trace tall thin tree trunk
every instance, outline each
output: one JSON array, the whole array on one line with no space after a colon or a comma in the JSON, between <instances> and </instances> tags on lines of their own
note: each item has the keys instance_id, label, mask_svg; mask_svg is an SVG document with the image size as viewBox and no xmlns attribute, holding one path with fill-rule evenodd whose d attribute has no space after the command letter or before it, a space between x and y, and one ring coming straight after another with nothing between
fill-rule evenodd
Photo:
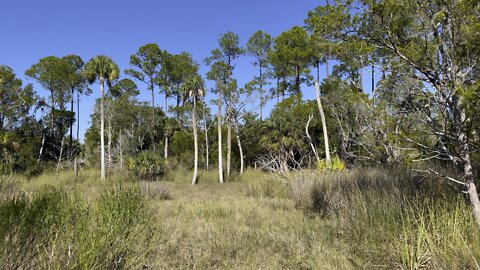
<instances>
[{"instance_id":1,"label":"tall thin tree trunk","mask_svg":"<svg viewBox=\"0 0 480 270\"><path fill-rule=\"evenodd\" d=\"M240 137L239 129L238 124L236 120L234 120L235 130L236 128L236 134L237 142L239 150L240 156L240 175L242 175L244 170L244 159L243 150Z\"/></svg>"},{"instance_id":2,"label":"tall thin tree trunk","mask_svg":"<svg viewBox=\"0 0 480 270\"><path fill-rule=\"evenodd\" d=\"M277 77L277 84L276 97L276 101L277 105L279 102L279 98L280 94L279 90L280 92L280 79L281 78Z\"/></svg>"},{"instance_id":3,"label":"tall thin tree trunk","mask_svg":"<svg viewBox=\"0 0 480 270\"><path fill-rule=\"evenodd\" d=\"M165 136L164 151L164 158L165 160L168 159L168 150L169 140L168 136Z\"/></svg>"},{"instance_id":4,"label":"tall thin tree trunk","mask_svg":"<svg viewBox=\"0 0 480 270\"><path fill-rule=\"evenodd\" d=\"M70 124L69 135L69 151L72 151L73 137L73 132L74 114L74 88L72 88L71 91L71 106L70 110L71 114ZM69 156L71 157L71 153Z\"/></svg>"},{"instance_id":5,"label":"tall thin tree trunk","mask_svg":"<svg viewBox=\"0 0 480 270\"><path fill-rule=\"evenodd\" d=\"M79 142L80 141L79 137L79 133L80 117L80 100L79 96L80 96L79 92L77 90L77 116L76 114L77 118L77 127L76 138Z\"/></svg>"},{"instance_id":6,"label":"tall thin tree trunk","mask_svg":"<svg viewBox=\"0 0 480 270\"><path fill-rule=\"evenodd\" d=\"M168 99L169 97L167 92L165 92L165 116L168 116Z\"/></svg>"},{"instance_id":7,"label":"tall thin tree trunk","mask_svg":"<svg viewBox=\"0 0 480 270\"><path fill-rule=\"evenodd\" d=\"M372 94L373 99L375 99L375 70L374 63L372 63L371 68L371 72L372 72L371 76L371 80Z\"/></svg>"},{"instance_id":8,"label":"tall thin tree trunk","mask_svg":"<svg viewBox=\"0 0 480 270\"><path fill-rule=\"evenodd\" d=\"M321 162L318 154L313 144L313 143L312 139L309 133L309 125L311 121L313 118L313 114L310 114L309 117L308 121L307 121L305 129L307 137L309 141L310 146L316 158L317 163Z\"/></svg>"},{"instance_id":9,"label":"tall thin tree trunk","mask_svg":"<svg viewBox=\"0 0 480 270\"><path fill-rule=\"evenodd\" d=\"M194 171L192 179L192 185L195 185L197 181L198 163L198 141L197 132L196 113L196 97L197 96L193 95L193 104L192 121L194 140Z\"/></svg>"},{"instance_id":10,"label":"tall thin tree trunk","mask_svg":"<svg viewBox=\"0 0 480 270\"><path fill-rule=\"evenodd\" d=\"M55 137L54 130L54 119L55 103L54 94L53 90L49 91L51 92L51 127L52 137Z\"/></svg>"},{"instance_id":11,"label":"tall thin tree trunk","mask_svg":"<svg viewBox=\"0 0 480 270\"><path fill-rule=\"evenodd\" d=\"M327 80L329 77L329 62L327 58L325 61L326 76Z\"/></svg>"},{"instance_id":12,"label":"tall thin tree trunk","mask_svg":"<svg viewBox=\"0 0 480 270\"><path fill-rule=\"evenodd\" d=\"M385 80L386 78L386 70L387 66L386 61L387 60L383 59L382 64L382 80Z\"/></svg>"},{"instance_id":13,"label":"tall thin tree trunk","mask_svg":"<svg viewBox=\"0 0 480 270\"><path fill-rule=\"evenodd\" d=\"M153 148L154 152L156 150L155 135L156 132L155 127L155 98L153 82L152 81L150 87L152 99L152 140Z\"/></svg>"},{"instance_id":14,"label":"tall thin tree trunk","mask_svg":"<svg viewBox=\"0 0 480 270\"><path fill-rule=\"evenodd\" d=\"M111 151L112 137L112 130L110 117L109 116L108 123L108 135L107 142L108 160L108 167L112 167L112 155Z\"/></svg>"},{"instance_id":15,"label":"tall thin tree trunk","mask_svg":"<svg viewBox=\"0 0 480 270\"><path fill-rule=\"evenodd\" d=\"M356 71L358 72L358 86L361 92L364 92L363 85L363 76L361 70Z\"/></svg>"},{"instance_id":16,"label":"tall thin tree trunk","mask_svg":"<svg viewBox=\"0 0 480 270\"><path fill-rule=\"evenodd\" d=\"M480 226L480 202L476 186L474 181L474 177L470 155L470 147L468 143L467 135L465 129L465 125L467 118L465 110L462 106L462 99L454 95L452 99L454 108L454 120L455 128L457 135L457 139L459 143L459 155L462 161L463 165L463 174L472 209L474 219L478 226Z\"/></svg>"},{"instance_id":17,"label":"tall thin tree trunk","mask_svg":"<svg viewBox=\"0 0 480 270\"><path fill-rule=\"evenodd\" d=\"M301 84L299 68L297 66L296 71L296 77L295 81L296 89L296 94L299 95L301 91Z\"/></svg>"},{"instance_id":18,"label":"tall thin tree trunk","mask_svg":"<svg viewBox=\"0 0 480 270\"><path fill-rule=\"evenodd\" d=\"M121 129L119 132L118 138L119 148L120 164L120 169L123 170L123 133Z\"/></svg>"},{"instance_id":19,"label":"tall thin tree trunk","mask_svg":"<svg viewBox=\"0 0 480 270\"><path fill-rule=\"evenodd\" d=\"M218 161L219 181L220 183L224 183L223 174L222 154L222 125L221 106L222 106L221 99L221 91L218 91L218 108L217 117L218 137Z\"/></svg>"},{"instance_id":20,"label":"tall thin tree trunk","mask_svg":"<svg viewBox=\"0 0 480 270\"><path fill-rule=\"evenodd\" d=\"M42 137L41 146L39 152L39 154L37 160L37 164L39 163L43 156L43 154L45 143L46 135L44 130L45 130L42 126Z\"/></svg>"},{"instance_id":21,"label":"tall thin tree trunk","mask_svg":"<svg viewBox=\"0 0 480 270\"><path fill-rule=\"evenodd\" d=\"M264 120L263 119L263 87L262 66L260 63L259 68L259 72L260 88L259 92L260 96L260 121Z\"/></svg>"},{"instance_id":22,"label":"tall thin tree trunk","mask_svg":"<svg viewBox=\"0 0 480 270\"><path fill-rule=\"evenodd\" d=\"M104 116L105 118L104 109L104 79L102 78L100 79L101 101L101 105L100 103L101 111L101 126L100 130L101 148L101 179L104 180L106 179L105 164L105 152L104 131Z\"/></svg>"},{"instance_id":23,"label":"tall thin tree trunk","mask_svg":"<svg viewBox=\"0 0 480 270\"><path fill-rule=\"evenodd\" d=\"M58 173L60 168L60 166L62 159L63 152L65 140L65 136L62 135L62 138L60 151L57 164L56 172Z\"/></svg>"},{"instance_id":24,"label":"tall thin tree trunk","mask_svg":"<svg viewBox=\"0 0 480 270\"><path fill-rule=\"evenodd\" d=\"M315 82L315 87L317 104L318 106L321 118L322 126L323 131L325 148L326 158L326 164L329 165L331 160L329 146L329 142L327 130L327 126L325 117L321 101L320 95L320 91L318 82Z\"/></svg>"},{"instance_id":25,"label":"tall thin tree trunk","mask_svg":"<svg viewBox=\"0 0 480 270\"><path fill-rule=\"evenodd\" d=\"M229 119L227 119L227 161L226 159L227 165L226 163L227 169L226 167L227 172L227 176L230 176L231 166L231 142L232 136L231 131L232 133L232 127L231 120Z\"/></svg>"},{"instance_id":26,"label":"tall thin tree trunk","mask_svg":"<svg viewBox=\"0 0 480 270\"><path fill-rule=\"evenodd\" d=\"M207 124L207 120L205 112L205 109L203 109L204 120L205 138L205 145L206 153L205 168L208 172L209 168L209 146L208 133Z\"/></svg>"}]
</instances>

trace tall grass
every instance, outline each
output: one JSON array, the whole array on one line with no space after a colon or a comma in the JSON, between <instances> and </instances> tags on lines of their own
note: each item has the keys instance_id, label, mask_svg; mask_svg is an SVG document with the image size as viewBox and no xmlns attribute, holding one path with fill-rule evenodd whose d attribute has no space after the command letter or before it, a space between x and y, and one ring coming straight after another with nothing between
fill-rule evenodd
<instances>
[{"instance_id":1,"label":"tall grass","mask_svg":"<svg viewBox=\"0 0 480 270\"><path fill-rule=\"evenodd\" d=\"M199 185L191 186L191 172L187 170L168 171L159 181L138 181L115 171L109 172L110 180L100 182L98 170L83 170L78 179L70 172L45 174L34 178L13 176L0 178L0 269L286 269L356 269L360 268L407 269L479 269L480 247L479 230L472 221L470 209L459 191L438 179L425 179L399 168L391 170L375 169L359 169L342 172L324 172L306 171L294 172L281 176L248 169L242 176L234 174L226 184L217 184L217 171L201 172Z\"/></svg>"},{"instance_id":2,"label":"tall grass","mask_svg":"<svg viewBox=\"0 0 480 270\"><path fill-rule=\"evenodd\" d=\"M92 202L87 201L82 194L49 187L40 190L28 196L23 193L14 195L9 198L3 198L0 204L0 269L142 269L146 263L152 237L152 232L149 225L149 214L142 198L138 190L119 188L112 189Z\"/></svg>"},{"instance_id":3,"label":"tall grass","mask_svg":"<svg viewBox=\"0 0 480 270\"><path fill-rule=\"evenodd\" d=\"M397 267L405 269L437 268L450 269L479 268L478 261L480 257L480 244L479 231L472 220L470 208L465 202L463 196L450 186L438 179L423 179L404 169L387 170L371 169L367 170L357 170L341 173L329 173L323 174L309 173L297 174L290 180L293 198L297 206L307 213L319 214L326 219L332 220L332 230L341 241L348 243L349 251L367 268L380 266L387 268Z\"/></svg>"}]
</instances>

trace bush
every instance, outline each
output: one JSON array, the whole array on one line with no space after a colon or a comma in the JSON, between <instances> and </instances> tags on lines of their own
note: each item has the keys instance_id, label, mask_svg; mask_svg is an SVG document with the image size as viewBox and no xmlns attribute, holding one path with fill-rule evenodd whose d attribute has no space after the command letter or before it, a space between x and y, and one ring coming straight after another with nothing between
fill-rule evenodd
<instances>
[{"instance_id":1,"label":"bush","mask_svg":"<svg viewBox=\"0 0 480 270\"><path fill-rule=\"evenodd\" d=\"M337 171L344 171L346 168L346 166L344 162L336 155L332 157L329 164L328 165L325 159L319 160L321 161L317 163L317 168L322 171L328 170Z\"/></svg>"},{"instance_id":2,"label":"bush","mask_svg":"<svg viewBox=\"0 0 480 270\"><path fill-rule=\"evenodd\" d=\"M133 175L139 178L149 180L154 180L158 177L164 174L166 170L165 167L165 162L163 158L155 152L151 151L143 151L135 156L127 158L125 165L128 172Z\"/></svg>"}]
</instances>

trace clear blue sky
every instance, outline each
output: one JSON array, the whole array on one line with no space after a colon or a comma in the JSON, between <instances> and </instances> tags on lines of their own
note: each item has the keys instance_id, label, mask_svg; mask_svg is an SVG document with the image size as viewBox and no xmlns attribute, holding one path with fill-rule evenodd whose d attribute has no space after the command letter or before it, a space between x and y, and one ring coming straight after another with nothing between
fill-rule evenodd
<instances>
[{"instance_id":1,"label":"clear blue sky","mask_svg":"<svg viewBox=\"0 0 480 270\"><path fill-rule=\"evenodd\" d=\"M70 54L78 54L86 62L92 57L98 55L108 55L118 64L122 71L129 67L129 56L144 44L153 42L172 53L186 51L192 54L195 60L201 64L201 73L205 74L208 68L204 66L203 59L209 55L211 50L217 47L218 35L230 30L238 34L243 46L252 33L258 30L262 30L274 36L296 25L302 25L308 11L323 3L323 1L299 0L230 0L209 0L199 1L187 0L165 1L141 0L134 1L118 0L99 1L33 0L29 1L21 0L10 1L4 0L0 12L0 24L2 28L0 43L0 64L12 67L20 78L24 79L24 83L34 82L24 77L24 71L43 57L53 55L59 57ZM238 60L234 75L240 86L251 80L257 70L251 65L252 59L246 56ZM94 92L91 96L82 98L80 128L82 137L89 124L94 99L99 97L98 86L93 85ZM302 85L305 98L314 99L313 88ZM39 85L35 85L36 91L44 97L47 93ZM148 91L142 91L139 100L149 100ZM164 104L163 97L157 93L156 100L159 107ZM145 90L144 86L138 83L141 90Z\"/></svg>"}]
</instances>

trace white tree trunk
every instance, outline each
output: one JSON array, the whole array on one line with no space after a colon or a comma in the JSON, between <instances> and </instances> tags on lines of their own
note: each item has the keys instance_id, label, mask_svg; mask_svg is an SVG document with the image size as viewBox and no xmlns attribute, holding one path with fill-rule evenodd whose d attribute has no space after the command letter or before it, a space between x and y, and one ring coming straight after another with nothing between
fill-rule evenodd
<instances>
[{"instance_id":1,"label":"white tree trunk","mask_svg":"<svg viewBox=\"0 0 480 270\"><path fill-rule=\"evenodd\" d=\"M205 115L205 110L203 111L204 117L204 123L205 135L205 145L206 153L205 168L208 172L209 168L209 147L207 123L207 119Z\"/></svg>"},{"instance_id":2,"label":"white tree trunk","mask_svg":"<svg viewBox=\"0 0 480 270\"><path fill-rule=\"evenodd\" d=\"M231 166L231 140L232 135L231 132L232 130L231 119L227 120L227 161L226 159L227 165L226 163L227 167L226 169L227 171L227 176L230 176Z\"/></svg>"},{"instance_id":3,"label":"white tree trunk","mask_svg":"<svg viewBox=\"0 0 480 270\"><path fill-rule=\"evenodd\" d=\"M234 123L236 131L236 135L237 141L238 146L240 155L240 175L242 175L244 170L244 159L243 150L240 137L239 128L237 122L235 121Z\"/></svg>"},{"instance_id":4,"label":"white tree trunk","mask_svg":"<svg viewBox=\"0 0 480 270\"><path fill-rule=\"evenodd\" d=\"M46 136L42 130L42 139L41 146L39 152L39 154L37 160L37 164L39 163L42 158L43 154Z\"/></svg>"},{"instance_id":5,"label":"white tree trunk","mask_svg":"<svg viewBox=\"0 0 480 270\"><path fill-rule=\"evenodd\" d=\"M108 166L109 168L112 167L112 155L111 151L112 137L112 130L110 118L109 116L108 122L108 126L107 143L108 161Z\"/></svg>"},{"instance_id":6,"label":"white tree trunk","mask_svg":"<svg viewBox=\"0 0 480 270\"><path fill-rule=\"evenodd\" d=\"M57 164L56 172L58 173L60 168L60 166L62 159L63 152L65 140L65 136L62 135L62 138L60 151Z\"/></svg>"},{"instance_id":7,"label":"white tree trunk","mask_svg":"<svg viewBox=\"0 0 480 270\"><path fill-rule=\"evenodd\" d=\"M474 180L474 176L471 162L470 153L470 147L468 143L468 139L465 130L465 123L467 122L467 118L465 110L462 106L461 101L458 97L454 96L452 99L453 101L455 120L455 128L457 132L457 138L459 145L459 155L463 163L463 173L467 190L469 197L474 219L478 226L480 226L480 202L476 186Z\"/></svg>"},{"instance_id":8,"label":"white tree trunk","mask_svg":"<svg viewBox=\"0 0 480 270\"><path fill-rule=\"evenodd\" d=\"M77 127L76 138L79 142L80 141L79 137L80 121L80 97L79 99L80 95L78 90L77 92L77 116L76 114L77 118Z\"/></svg>"},{"instance_id":9,"label":"white tree trunk","mask_svg":"<svg viewBox=\"0 0 480 270\"><path fill-rule=\"evenodd\" d=\"M320 161L320 159L316 150L314 146L310 135L308 129L309 131L309 125L311 121L313 118L313 114L310 114L309 117L308 121L307 121L305 129L307 137L309 141L310 146L316 158L317 163L321 162Z\"/></svg>"},{"instance_id":10,"label":"white tree trunk","mask_svg":"<svg viewBox=\"0 0 480 270\"><path fill-rule=\"evenodd\" d=\"M168 147L169 141L168 136L165 136L164 152L164 159L167 160L168 158Z\"/></svg>"},{"instance_id":11,"label":"white tree trunk","mask_svg":"<svg viewBox=\"0 0 480 270\"><path fill-rule=\"evenodd\" d=\"M120 130L118 138L119 142L119 149L120 165L120 169L123 170L123 137L122 130Z\"/></svg>"},{"instance_id":12,"label":"white tree trunk","mask_svg":"<svg viewBox=\"0 0 480 270\"><path fill-rule=\"evenodd\" d=\"M192 185L195 185L197 182L198 162L198 141L197 132L196 113L196 98L194 94L193 96L193 106L192 119L192 123L194 139L194 171L192 181Z\"/></svg>"},{"instance_id":13,"label":"white tree trunk","mask_svg":"<svg viewBox=\"0 0 480 270\"><path fill-rule=\"evenodd\" d=\"M100 144L101 150L101 179L104 180L106 179L105 164L105 153L104 132L104 119L105 115L104 114L104 79L100 77L101 102L100 106L101 116L101 121L100 134L101 146Z\"/></svg>"},{"instance_id":14,"label":"white tree trunk","mask_svg":"<svg viewBox=\"0 0 480 270\"><path fill-rule=\"evenodd\" d=\"M324 136L324 142L325 146L326 160L327 165L330 164L331 157L330 156L329 144L326 121L323 109L320 97L320 91L318 82L316 80L315 84L316 98L321 118L323 134Z\"/></svg>"},{"instance_id":15,"label":"white tree trunk","mask_svg":"<svg viewBox=\"0 0 480 270\"><path fill-rule=\"evenodd\" d=\"M220 183L224 183L223 174L222 154L222 125L221 106L222 106L221 101L221 93L219 90L218 95L218 109L217 116L218 136L218 161L219 181Z\"/></svg>"},{"instance_id":16,"label":"white tree trunk","mask_svg":"<svg viewBox=\"0 0 480 270\"><path fill-rule=\"evenodd\" d=\"M151 83L150 87L151 91L152 101L152 140L153 148L154 152L156 150L155 137L155 101L155 95L153 83Z\"/></svg>"}]
</instances>

